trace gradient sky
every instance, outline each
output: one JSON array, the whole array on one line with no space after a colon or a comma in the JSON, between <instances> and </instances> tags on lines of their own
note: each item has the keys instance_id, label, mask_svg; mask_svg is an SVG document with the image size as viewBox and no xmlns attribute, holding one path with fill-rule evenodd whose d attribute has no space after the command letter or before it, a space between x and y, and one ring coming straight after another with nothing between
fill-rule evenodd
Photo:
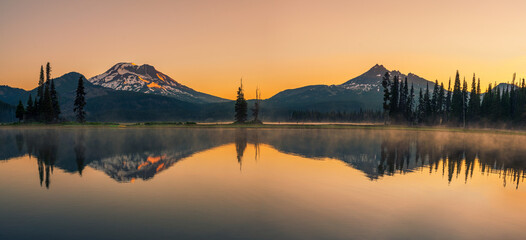
<instances>
[{"instance_id":1,"label":"gradient sky","mask_svg":"<svg viewBox=\"0 0 526 240\"><path fill-rule=\"evenodd\" d=\"M75 0L53 1L0 0L0 84L32 90L37 84L40 64L51 61L54 78L75 70L89 78L105 71L118 62L148 63L183 84L200 91L232 99L242 76L248 98L253 98L255 86L260 87L264 99L282 90L313 84L339 84L364 72L378 62L391 70L397 69L404 73L412 72L429 80L447 81L458 70L470 80L474 72L480 77L485 89L488 82L510 82L514 71L521 78L526 76L526 0L477 1L467 0L420 1L414 0L329 1L292 0L266 1L197 1L123 1L101 0L79 1Z\"/></svg>"}]
</instances>

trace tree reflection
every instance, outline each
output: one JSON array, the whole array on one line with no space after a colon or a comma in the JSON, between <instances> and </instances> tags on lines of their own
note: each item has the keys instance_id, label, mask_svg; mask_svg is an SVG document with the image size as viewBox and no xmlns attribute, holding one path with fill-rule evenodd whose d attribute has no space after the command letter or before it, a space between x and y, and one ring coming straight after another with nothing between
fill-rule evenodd
<instances>
[{"instance_id":1,"label":"tree reflection","mask_svg":"<svg viewBox=\"0 0 526 240\"><path fill-rule=\"evenodd\" d=\"M66 172L82 174L87 166L103 172L118 182L129 182L133 179L148 180L182 160L198 152L234 142L237 161L241 171L247 144L254 144L255 160L258 161L260 154L260 144L264 144L284 153L312 159L323 159L328 158L341 160L351 167L362 171L369 180L377 180L385 176L394 176L398 174L408 174L415 171L424 171L430 174L441 174L449 184L457 179L467 184L477 173L485 175L496 174L502 178L504 187L511 182L517 187L525 179L526 159L526 148L520 144L526 141L526 136L502 135L497 134L449 133L414 131L344 130L318 129L290 129L286 130L266 129L241 129L234 129L161 129L132 129L128 130L90 129L67 130L63 129L30 129L5 131L0 136L0 156L0 160L22 156L26 154L36 159L38 174L41 186L50 187L54 166Z\"/></svg>"},{"instance_id":2,"label":"tree reflection","mask_svg":"<svg viewBox=\"0 0 526 240\"><path fill-rule=\"evenodd\" d=\"M82 129L77 136L76 139L74 148L75 156L77 166L77 170L80 176L81 174L82 176L82 172L85 166L85 151L86 153L85 141L84 137L85 133Z\"/></svg>"},{"instance_id":3,"label":"tree reflection","mask_svg":"<svg viewBox=\"0 0 526 240\"><path fill-rule=\"evenodd\" d=\"M56 132L51 130L47 130L31 137L25 137L21 134L19 135L22 142L25 141L25 145L27 146L27 152L30 157L33 156L37 161L37 165L39 178L41 187L44 184L47 189L49 189L51 182L51 176L53 172L55 163L57 158L58 144L58 136Z\"/></svg>"},{"instance_id":4,"label":"tree reflection","mask_svg":"<svg viewBox=\"0 0 526 240\"><path fill-rule=\"evenodd\" d=\"M237 160L239 164L240 170L242 169L242 164L244 152L247 146L247 130L243 128L237 128L235 134L235 145L237 156Z\"/></svg>"},{"instance_id":5,"label":"tree reflection","mask_svg":"<svg viewBox=\"0 0 526 240\"><path fill-rule=\"evenodd\" d=\"M511 151L503 149L491 148L485 148L464 137L456 139L447 139L447 141L430 141L420 138L405 137L396 139L388 138L384 138L381 144L381 158L378 165L378 173L380 176L398 173L404 174L411 171L406 167L411 164L408 160L405 166L403 160L414 159L415 163L413 169L429 168L429 173L438 173L440 164L442 167L442 175L447 172L447 181L450 183L463 174L464 183L467 183L473 176L475 165L477 165L481 174L498 173L503 180L504 187L510 178L518 188L520 182L524 180L525 176L526 161L523 157L526 151L521 148ZM409 148L416 145L416 148L413 156Z\"/></svg>"}]
</instances>

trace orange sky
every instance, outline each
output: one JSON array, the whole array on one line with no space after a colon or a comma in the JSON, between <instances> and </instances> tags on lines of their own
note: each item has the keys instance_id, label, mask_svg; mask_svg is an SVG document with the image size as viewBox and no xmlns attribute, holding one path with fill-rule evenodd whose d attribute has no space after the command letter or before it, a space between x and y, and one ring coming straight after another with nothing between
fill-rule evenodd
<instances>
[{"instance_id":1,"label":"orange sky","mask_svg":"<svg viewBox=\"0 0 526 240\"><path fill-rule=\"evenodd\" d=\"M391 70L397 69L404 73L412 72L430 80L445 81L458 70L470 80L474 71L480 77L485 89L486 83L510 81L514 71L521 77L526 77L526 0L477 1L471 0L420 1L412 0L390 1L385 0L359 1L286 1L200 1L196 0L182 1L51 1L1 0L0 6L0 84L29 89L36 87L40 65L51 61L55 77L71 71L77 71L89 78L105 71L117 62L148 63L183 84L200 91L227 98L234 99L239 79L243 77L248 97L252 98L258 84L265 99L284 89L313 84L339 84L362 73L378 62Z\"/></svg>"}]
</instances>

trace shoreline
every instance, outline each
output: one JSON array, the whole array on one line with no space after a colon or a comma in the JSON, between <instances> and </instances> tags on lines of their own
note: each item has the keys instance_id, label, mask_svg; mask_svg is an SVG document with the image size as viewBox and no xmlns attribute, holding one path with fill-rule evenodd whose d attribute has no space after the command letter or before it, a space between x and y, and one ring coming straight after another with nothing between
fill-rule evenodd
<instances>
[{"instance_id":1,"label":"shoreline","mask_svg":"<svg viewBox=\"0 0 526 240\"><path fill-rule=\"evenodd\" d=\"M236 128L259 129L354 129L377 130L422 131L449 132L480 133L489 133L515 135L526 135L526 130L514 130L486 128L467 128L440 126L416 126L394 125L387 125L371 123L275 123L253 124L214 123L179 123L147 122L145 123L84 123L86 124L70 123L44 124L36 123L24 124L26 123L16 124L1 124L0 129L15 128L219 128L232 129Z\"/></svg>"}]
</instances>

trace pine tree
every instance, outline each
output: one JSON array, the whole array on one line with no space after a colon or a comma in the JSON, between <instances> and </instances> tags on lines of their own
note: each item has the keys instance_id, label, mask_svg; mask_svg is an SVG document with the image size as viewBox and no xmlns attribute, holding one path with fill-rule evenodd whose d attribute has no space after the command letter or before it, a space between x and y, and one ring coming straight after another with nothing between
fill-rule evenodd
<instances>
[{"instance_id":1,"label":"pine tree","mask_svg":"<svg viewBox=\"0 0 526 240\"><path fill-rule=\"evenodd\" d=\"M429 84L427 84L426 89L424 95L424 114L423 118L424 122L428 123L432 113L431 102L429 91Z\"/></svg>"},{"instance_id":2,"label":"pine tree","mask_svg":"<svg viewBox=\"0 0 526 240\"><path fill-rule=\"evenodd\" d=\"M463 107L463 98L462 94L461 85L459 74L459 72L457 71L455 79L452 97L451 104L451 120L454 121L458 122L462 119Z\"/></svg>"},{"instance_id":3,"label":"pine tree","mask_svg":"<svg viewBox=\"0 0 526 240\"><path fill-rule=\"evenodd\" d=\"M406 106L406 111L405 116L406 114L406 120L410 122L412 125L413 120L413 116L414 100L414 88L412 83L410 92L408 96L408 100Z\"/></svg>"},{"instance_id":4,"label":"pine tree","mask_svg":"<svg viewBox=\"0 0 526 240\"><path fill-rule=\"evenodd\" d=\"M24 107L21 100L19 100L19 103L16 109L16 111L15 115L19 122L20 122L24 119L25 111Z\"/></svg>"},{"instance_id":5,"label":"pine tree","mask_svg":"<svg viewBox=\"0 0 526 240\"><path fill-rule=\"evenodd\" d=\"M384 124L386 124L389 122L388 120L390 108L390 106L389 102L391 97L389 88L391 84L389 72L386 72L383 77L382 81L382 85L384 92L383 102L384 118Z\"/></svg>"},{"instance_id":6,"label":"pine tree","mask_svg":"<svg viewBox=\"0 0 526 240\"><path fill-rule=\"evenodd\" d=\"M237 93L237 97L235 105L235 117L236 123L245 123L247 118L247 103L244 97L242 81L242 79L241 78L241 83L239 88L238 89Z\"/></svg>"},{"instance_id":7,"label":"pine tree","mask_svg":"<svg viewBox=\"0 0 526 240\"><path fill-rule=\"evenodd\" d=\"M443 83L441 83L439 87L439 90L437 102L437 112L441 117L444 108L445 98L445 91Z\"/></svg>"},{"instance_id":8,"label":"pine tree","mask_svg":"<svg viewBox=\"0 0 526 240\"><path fill-rule=\"evenodd\" d=\"M85 96L85 92L83 84L83 79L84 78L80 77L78 82L78 86L76 92L76 96L74 104L74 112L76 113L76 117L77 121L81 123L85 122L86 118L86 114L84 110L85 104L86 106Z\"/></svg>"},{"instance_id":9,"label":"pine tree","mask_svg":"<svg viewBox=\"0 0 526 240\"><path fill-rule=\"evenodd\" d=\"M44 80L45 82L44 75L44 70L43 65L41 65L39 82L38 83L37 95L35 99L35 117L38 121L42 120L42 112L41 107L43 103L44 93Z\"/></svg>"},{"instance_id":10,"label":"pine tree","mask_svg":"<svg viewBox=\"0 0 526 240\"><path fill-rule=\"evenodd\" d=\"M511 107L510 100L509 85L507 85L505 90L504 90L502 95L501 98L501 115L499 116L499 120L501 120L506 121L510 119Z\"/></svg>"},{"instance_id":11,"label":"pine tree","mask_svg":"<svg viewBox=\"0 0 526 240\"><path fill-rule=\"evenodd\" d=\"M391 88L390 111L390 116L391 118L396 120L396 118L399 112L398 103L399 105L399 76L395 75L393 81Z\"/></svg>"},{"instance_id":12,"label":"pine tree","mask_svg":"<svg viewBox=\"0 0 526 240\"><path fill-rule=\"evenodd\" d=\"M44 95L41 107L41 111L43 116L44 121L48 123L52 121L54 116L52 103L51 98L50 90L50 86L49 82L46 82L44 90Z\"/></svg>"},{"instance_id":13,"label":"pine tree","mask_svg":"<svg viewBox=\"0 0 526 240\"><path fill-rule=\"evenodd\" d=\"M259 88L256 88L256 93L255 98L256 96L254 103L254 107L252 110L252 114L254 119L253 120L254 123L261 123L260 119L259 121L260 103L260 98L261 92L260 94Z\"/></svg>"},{"instance_id":14,"label":"pine tree","mask_svg":"<svg viewBox=\"0 0 526 240\"><path fill-rule=\"evenodd\" d=\"M478 94L476 79L475 74L473 74L473 77L471 91L469 99L468 108L468 120L471 121L476 121L477 118L478 120L478 111L480 104L480 100Z\"/></svg>"},{"instance_id":15,"label":"pine tree","mask_svg":"<svg viewBox=\"0 0 526 240\"><path fill-rule=\"evenodd\" d=\"M405 117L406 116L407 106L406 107L409 92L408 85L407 77L406 77L403 83L400 84L401 86L399 102L399 111L400 115Z\"/></svg>"},{"instance_id":16,"label":"pine tree","mask_svg":"<svg viewBox=\"0 0 526 240\"><path fill-rule=\"evenodd\" d=\"M420 87L419 94L419 104L417 108L417 121L418 123L422 123L424 122L425 108L425 104L422 92L422 90Z\"/></svg>"},{"instance_id":17,"label":"pine tree","mask_svg":"<svg viewBox=\"0 0 526 240\"><path fill-rule=\"evenodd\" d=\"M26 114L26 121L32 121L34 117L34 107L32 97L30 93L27 103Z\"/></svg>"},{"instance_id":18,"label":"pine tree","mask_svg":"<svg viewBox=\"0 0 526 240\"><path fill-rule=\"evenodd\" d=\"M49 80L51 81L50 88L50 94L52 106L53 115L53 119L54 121L58 121L60 117L60 113L61 113L58 97L55 87L54 81L53 80Z\"/></svg>"},{"instance_id":19,"label":"pine tree","mask_svg":"<svg viewBox=\"0 0 526 240\"><path fill-rule=\"evenodd\" d=\"M439 113L439 107L438 102L440 90L438 82L438 80L436 80L435 83L432 96L431 103L431 118L433 123L435 122L437 117Z\"/></svg>"},{"instance_id":20,"label":"pine tree","mask_svg":"<svg viewBox=\"0 0 526 240\"><path fill-rule=\"evenodd\" d=\"M468 96L468 86L466 81L464 77L462 89L462 117L463 125L465 128L466 124L467 116Z\"/></svg>"},{"instance_id":21,"label":"pine tree","mask_svg":"<svg viewBox=\"0 0 526 240\"><path fill-rule=\"evenodd\" d=\"M452 98L451 83L451 77L449 80L447 93L446 95L444 111L444 118L446 122L450 121L451 103Z\"/></svg>"},{"instance_id":22,"label":"pine tree","mask_svg":"<svg viewBox=\"0 0 526 240\"><path fill-rule=\"evenodd\" d=\"M481 107L481 117L486 118L486 119L490 117L493 95L492 88L492 84L490 83L484 96L482 100Z\"/></svg>"},{"instance_id":23,"label":"pine tree","mask_svg":"<svg viewBox=\"0 0 526 240\"><path fill-rule=\"evenodd\" d=\"M47 62L46 67L46 83L48 83L50 81L51 77L51 69L50 64L51 63Z\"/></svg>"}]
</instances>

